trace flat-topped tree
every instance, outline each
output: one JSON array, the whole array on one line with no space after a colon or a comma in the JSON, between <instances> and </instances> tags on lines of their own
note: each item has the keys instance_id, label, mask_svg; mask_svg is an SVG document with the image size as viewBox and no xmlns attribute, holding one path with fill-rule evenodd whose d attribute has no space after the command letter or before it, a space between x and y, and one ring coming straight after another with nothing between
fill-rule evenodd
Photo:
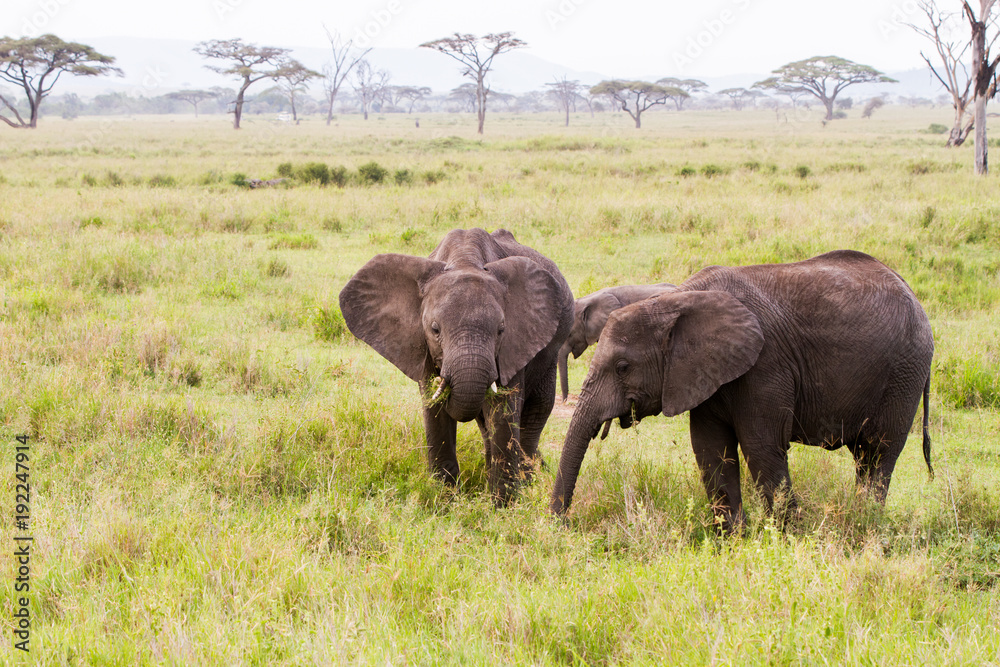
<instances>
[{"instance_id":1,"label":"flat-topped tree","mask_svg":"<svg viewBox=\"0 0 1000 667\"><path fill-rule=\"evenodd\" d=\"M279 79L287 73L305 68L300 62L288 56L290 49L249 44L238 38L227 40L211 40L199 43L193 50L206 58L228 61L226 65L206 65L207 68L222 74L235 77L242 80L234 104L234 129L240 129L245 92L254 83L263 79Z\"/></svg>"},{"instance_id":2,"label":"flat-topped tree","mask_svg":"<svg viewBox=\"0 0 1000 667\"><path fill-rule=\"evenodd\" d=\"M692 94L706 90L708 86L704 81L693 79L680 79L672 77L666 77L658 80L655 83L662 86L678 88L688 94L684 96L675 96L671 97L677 111L681 111L685 102L690 98Z\"/></svg>"},{"instance_id":3,"label":"flat-topped tree","mask_svg":"<svg viewBox=\"0 0 1000 667\"><path fill-rule=\"evenodd\" d=\"M664 105L669 98L689 95L679 88L660 85L643 81L629 81L605 80L592 87L590 91L591 95L604 95L611 99L614 106L626 112L635 122L636 129L641 128L641 116L643 112L656 105Z\"/></svg>"},{"instance_id":4,"label":"flat-topped tree","mask_svg":"<svg viewBox=\"0 0 1000 667\"><path fill-rule=\"evenodd\" d=\"M305 83L310 79L321 77L319 73L309 69L297 61L290 59L286 66L274 78L280 90L288 97L292 112L293 120L297 122L296 95L306 91Z\"/></svg>"},{"instance_id":5,"label":"flat-topped tree","mask_svg":"<svg viewBox=\"0 0 1000 667\"><path fill-rule=\"evenodd\" d=\"M209 99L213 99L218 97L220 93L218 90L182 90L166 94L168 99L184 101L192 105L194 109L196 118L198 117L198 107L200 103Z\"/></svg>"},{"instance_id":6,"label":"flat-topped tree","mask_svg":"<svg viewBox=\"0 0 1000 667\"><path fill-rule=\"evenodd\" d=\"M777 75L756 83L752 87L767 90L774 90L779 93L789 95L801 93L813 95L823 103L827 111L826 120L832 120L834 105L837 95L848 86L861 83L893 83L898 82L869 66L861 64L836 56L816 56L805 60L789 63L772 72Z\"/></svg>"},{"instance_id":7,"label":"flat-topped tree","mask_svg":"<svg viewBox=\"0 0 1000 667\"><path fill-rule=\"evenodd\" d=\"M0 104L13 114L13 119L0 113L0 120L15 128L36 128L41 102L51 91L63 73L75 76L97 76L110 74L123 75L122 70L113 66L115 58L98 52L88 45L64 41L51 33L39 37L18 39L9 37L0 38L0 79L20 87L26 94L29 112L27 121L22 117L12 100L0 95Z\"/></svg>"},{"instance_id":8,"label":"flat-topped tree","mask_svg":"<svg viewBox=\"0 0 1000 667\"><path fill-rule=\"evenodd\" d=\"M490 90L486 83L486 76L492 68L495 57L500 54L527 45L523 40L513 37L513 32L493 33L480 37L469 34L456 33L452 36L421 44L421 47L434 49L458 61L464 65L462 74L474 80L476 88L476 108L478 119L478 133L483 134L488 94Z\"/></svg>"}]
</instances>

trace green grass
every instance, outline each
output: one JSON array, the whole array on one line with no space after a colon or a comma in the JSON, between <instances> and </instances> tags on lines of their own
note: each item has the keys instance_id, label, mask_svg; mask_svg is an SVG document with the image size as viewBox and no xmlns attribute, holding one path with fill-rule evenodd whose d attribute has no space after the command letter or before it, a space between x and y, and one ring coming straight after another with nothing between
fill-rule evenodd
<instances>
[{"instance_id":1,"label":"green grass","mask_svg":"<svg viewBox=\"0 0 1000 667\"><path fill-rule=\"evenodd\" d=\"M222 119L143 118L106 127L101 119L48 120L33 132L4 132L0 158L0 439L32 436L32 664L71 664L990 664L1000 655L1000 385L1000 231L995 178L971 175L971 146L951 150L925 129L948 113L887 107L870 119L775 121L774 112L654 113L637 132L622 114L573 115L568 129L557 115L490 115L482 138L467 115L422 116L421 127L392 115L277 126L250 118L237 133ZM802 507L786 530L776 529L746 482L747 535L725 539L716 536L690 448L686 417L652 419L591 445L567 523L545 511L569 415L557 409L541 439L547 467L511 508L496 512L489 499L480 434L474 424L459 425L460 488L451 491L430 479L425 468L421 396L410 380L346 331L336 294L353 273L377 252L428 255L448 229L501 226L556 261L578 296L611 284L682 281L704 265L794 261L839 247L877 255L910 282L931 317L936 337L931 419L936 479L928 482L915 427L883 509L854 494L850 455L792 445L789 464ZM9 567L3 577L0 616L12 618L14 589ZM594 348L570 364L571 391L578 391ZM286 187L254 189L235 186L276 175L294 179ZM13 498L12 454L6 453L0 493ZM10 547L15 526L6 518L2 537Z\"/></svg>"}]
</instances>

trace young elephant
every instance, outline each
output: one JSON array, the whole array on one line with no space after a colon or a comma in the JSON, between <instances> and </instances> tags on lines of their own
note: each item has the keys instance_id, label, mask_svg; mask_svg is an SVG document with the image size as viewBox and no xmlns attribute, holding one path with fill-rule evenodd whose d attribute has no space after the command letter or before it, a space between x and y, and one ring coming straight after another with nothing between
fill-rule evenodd
<instances>
[{"instance_id":1,"label":"young elephant","mask_svg":"<svg viewBox=\"0 0 1000 667\"><path fill-rule=\"evenodd\" d=\"M652 285L630 285L604 288L575 300L573 325L568 338L559 350L558 367L562 400L566 401L569 393L568 384L567 362L570 351L576 359L591 345L597 342L610 314L614 311L625 306L661 293L669 289L677 289L674 285L666 283Z\"/></svg>"},{"instance_id":2,"label":"young elephant","mask_svg":"<svg viewBox=\"0 0 1000 667\"><path fill-rule=\"evenodd\" d=\"M752 477L771 508L775 492L790 485L787 455L790 440L834 450L845 444L855 457L857 482L883 503L896 461L904 445L922 394L924 403L924 456L929 470L928 400L933 341L929 321L910 288L899 275L868 255L844 249L792 264L705 268L676 290L613 312L599 344L568 431L551 500L551 510L560 514L569 508L579 469L590 440L616 416L622 429L649 415L671 416L690 410L690 438L704 486L724 529L743 524L737 443Z\"/></svg>"},{"instance_id":3,"label":"young elephant","mask_svg":"<svg viewBox=\"0 0 1000 667\"><path fill-rule=\"evenodd\" d=\"M554 263L532 249L518 243L508 231L475 229L450 231L427 259L399 254L378 254L355 274L340 293L340 306L349 330L418 383L425 400L424 416L430 472L452 486L460 478L456 451L456 423L477 420L485 442L489 485L496 504L504 505L512 498L519 484L529 479L541 432L554 404L557 352L571 328L573 297L570 289ZM442 384L431 386L437 376Z\"/></svg>"}]
</instances>

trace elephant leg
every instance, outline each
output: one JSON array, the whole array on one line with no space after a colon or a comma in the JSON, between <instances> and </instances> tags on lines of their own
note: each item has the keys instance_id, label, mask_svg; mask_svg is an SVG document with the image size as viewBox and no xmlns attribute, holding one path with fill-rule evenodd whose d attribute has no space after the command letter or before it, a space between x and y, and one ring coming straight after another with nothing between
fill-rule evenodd
<instances>
[{"instance_id":1,"label":"elephant leg","mask_svg":"<svg viewBox=\"0 0 1000 667\"><path fill-rule=\"evenodd\" d=\"M762 495L770 512L774 515L780 524L784 524L799 504L792 490L788 461L789 442L779 434L751 437L741 443L748 470L755 485Z\"/></svg>"},{"instance_id":2,"label":"elephant leg","mask_svg":"<svg viewBox=\"0 0 1000 667\"><path fill-rule=\"evenodd\" d=\"M884 504L895 465L905 443L907 432L880 437L860 437L851 449L855 459L856 479L857 489L867 491L879 504Z\"/></svg>"},{"instance_id":3,"label":"elephant leg","mask_svg":"<svg viewBox=\"0 0 1000 667\"><path fill-rule=\"evenodd\" d=\"M696 408L691 411L690 434L696 461L701 473L701 478L719 526L724 532L730 532L735 528L741 528L745 522L742 507L738 453L738 442L735 434L729 425L711 419Z\"/></svg>"},{"instance_id":4,"label":"elephant leg","mask_svg":"<svg viewBox=\"0 0 1000 667\"><path fill-rule=\"evenodd\" d=\"M456 450L456 440L457 424L440 405L432 408L424 408L424 418L427 446L427 456L428 464L431 474L436 478L451 486L456 485L459 479L459 468Z\"/></svg>"},{"instance_id":5,"label":"elephant leg","mask_svg":"<svg viewBox=\"0 0 1000 667\"><path fill-rule=\"evenodd\" d=\"M520 423L523 398L520 391L516 390L489 401L485 409L485 425L488 436L486 440L486 457L488 464L488 482L494 504L499 507L506 506L515 495L523 480L523 470L524 452L521 445L521 432Z\"/></svg>"},{"instance_id":6,"label":"elephant leg","mask_svg":"<svg viewBox=\"0 0 1000 667\"><path fill-rule=\"evenodd\" d=\"M555 364L552 368L543 375L543 379L525 398L521 422L521 444L526 458L524 464L524 474L529 482L533 473L536 458L544 468L545 463L539 450L540 437L555 404L555 395L553 391L555 383Z\"/></svg>"}]
</instances>

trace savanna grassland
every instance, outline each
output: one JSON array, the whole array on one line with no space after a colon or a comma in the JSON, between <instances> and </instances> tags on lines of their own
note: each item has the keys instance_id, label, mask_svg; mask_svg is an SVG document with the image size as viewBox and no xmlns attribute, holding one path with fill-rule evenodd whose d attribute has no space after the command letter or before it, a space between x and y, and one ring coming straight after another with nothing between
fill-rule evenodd
<instances>
[{"instance_id":1,"label":"savanna grassland","mask_svg":"<svg viewBox=\"0 0 1000 667\"><path fill-rule=\"evenodd\" d=\"M776 116L773 111L648 113L639 132L624 115L575 116L565 129L556 115L489 116L483 140L467 116L379 117L284 125L251 118L238 133L222 118L43 119L38 131L0 131L0 437L2 441L3 660L48 664L933 664L1000 665L1000 199L997 178L972 175L972 147L946 150L941 136L922 132L932 122L948 122L948 111L885 108L869 121ZM776 529L745 482L751 524L744 537L718 538L691 453L685 417L652 419L591 446L567 523L548 515L547 500L571 408L558 406L542 439L548 467L512 507L496 512L487 495L481 439L473 424L459 426L463 483L456 492L428 479L419 395L405 376L346 332L336 306L339 289L364 262L381 251L427 255L448 229L501 226L557 262L577 296L614 283L680 282L705 265L795 261L841 247L872 253L902 274L924 304L937 336L930 409L936 479L928 481L917 424L899 461L884 510L855 495L850 454L792 445L792 477L803 507L790 526ZM15 655L12 645L14 437L31 436L32 632L30 656ZM578 391L593 349L570 365L571 392ZM284 177L278 188L241 188L243 179Z\"/></svg>"}]
</instances>

